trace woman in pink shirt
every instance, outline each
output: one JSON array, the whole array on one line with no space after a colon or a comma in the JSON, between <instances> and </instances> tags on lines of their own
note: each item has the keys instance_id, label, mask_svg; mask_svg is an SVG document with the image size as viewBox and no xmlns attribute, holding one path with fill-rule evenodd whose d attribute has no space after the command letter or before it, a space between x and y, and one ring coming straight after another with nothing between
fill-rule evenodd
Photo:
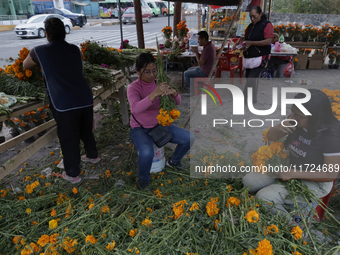
<instances>
[{"instance_id":1,"label":"woman in pink shirt","mask_svg":"<svg viewBox=\"0 0 340 255\"><path fill-rule=\"evenodd\" d=\"M134 120L133 116L147 130L149 130L158 124L158 120L156 118L159 113L160 101L158 96L169 95L175 100L177 106L181 101L181 97L177 91L164 82L156 86L157 67L156 66L154 57L149 53L143 53L138 56L136 63L136 69L139 76L137 80L129 85L127 92L128 99L131 111L130 124L131 127L130 134L131 139L138 151L138 158L137 162L139 181L139 185L142 190L149 186L150 178L150 171L154 155L153 142L151 138L145 132L138 123ZM187 153L194 142L195 138L193 134L186 130L174 125L167 126L174 136L170 142L177 144L177 146L172 156L167 161L167 165L178 170L183 170L183 167L180 161L186 153Z\"/></svg>"}]
</instances>

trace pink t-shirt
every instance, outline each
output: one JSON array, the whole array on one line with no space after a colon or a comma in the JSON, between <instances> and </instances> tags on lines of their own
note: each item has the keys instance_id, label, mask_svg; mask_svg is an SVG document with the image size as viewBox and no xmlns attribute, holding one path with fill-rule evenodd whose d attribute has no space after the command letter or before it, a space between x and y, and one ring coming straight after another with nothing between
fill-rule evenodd
<instances>
[{"instance_id":1,"label":"pink t-shirt","mask_svg":"<svg viewBox=\"0 0 340 255\"><path fill-rule=\"evenodd\" d=\"M208 75L209 75L210 71L212 68L215 60L216 52L215 46L213 45L211 41L205 45L201 54L200 59L206 60L202 66L200 66L205 74Z\"/></svg>"},{"instance_id":2,"label":"pink t-shirt","mask_svg":"<svg viewBox=\"0 0 340 255\"><path fill-rule=\"evenodd\" d=\"M159 113L159 109L160 103L159 96L152 102L150 101L149 96L156 88L156 83L155 81L151 83L147 83L143 81L139 77L137 80L129 85L127 91L127 95L130 106L131 113L133 114L138 121L142 124L144 128L151 128L157 125L158 121L156 118ZM130 119L130 124L131 128L141 127L134 119L131 114ZM176 105L179 105L181 101L181 97L179 93L175 99Z\"/></svg>"}]
</instances>

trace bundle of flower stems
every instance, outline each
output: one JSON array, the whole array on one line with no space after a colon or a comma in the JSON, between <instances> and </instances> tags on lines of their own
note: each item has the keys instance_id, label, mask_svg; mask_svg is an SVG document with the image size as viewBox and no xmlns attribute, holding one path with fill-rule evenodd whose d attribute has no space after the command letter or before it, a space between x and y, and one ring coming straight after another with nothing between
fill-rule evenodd
<instances>
[{"instance_id":1,"label":"bundle of flower stems","mask_svg":"<svg viewBox=\"0 0 340 255\"><path fill-rule=\"evenodd\" d=\"M160 109L159 114L157 117L159 124L161 124L165 126L169 126L175 119L179 118L180 114L178 110L176 110L177 108L176 104L173 98L172 99L170 95L160 96ZM167 82L169 86L177 90L176 88L172 86L169 82L170 81L165 72L164 64L160 50L157 36L156 38L157 49L157 53L156 64L158 69L157 76L157 86L163 82Z\"/></svg>"}]
</instances>

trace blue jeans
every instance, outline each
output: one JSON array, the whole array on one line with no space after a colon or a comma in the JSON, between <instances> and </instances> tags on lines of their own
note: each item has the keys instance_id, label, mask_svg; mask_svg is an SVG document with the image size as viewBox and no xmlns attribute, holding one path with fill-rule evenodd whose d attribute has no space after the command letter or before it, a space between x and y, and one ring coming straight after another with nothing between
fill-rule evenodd
<instances>
[{"instance_id":1,"label":"blue jeans","mask_svg":"<svg viewBox=\"0 0 340 255\"><path fill-rule=\"evenodd\" d=\"M138 153L137 168L138 166L138 176L140 181L150 181L150 171L154 155L153 142L150 136L146 134L144 130L140 127L137 127L130 130L130 136L133 143L137 149ZM189 150L193 144L195 140L195 136L190 132L175 125L171 125L167 127L172 133L174 137L170 142L171 143L178 144L172 156L171 157L171 161L175 163L179 162ZM150 130L149 128L145 130Z\"/></svg>"},{"instance_id":2,"label":"blue jeans","mask_svg":"<svg viewBox=\"0 0 340 255\"><path fill-rule=\"evenodd\" d=\"M208 77L199 66L195 67L192 67L188 69L188 70L184 72L184 77L185 83L187 87L188 90L190 90L190 80L191 78L200 77Z\"/></svg>"}]
</instances>

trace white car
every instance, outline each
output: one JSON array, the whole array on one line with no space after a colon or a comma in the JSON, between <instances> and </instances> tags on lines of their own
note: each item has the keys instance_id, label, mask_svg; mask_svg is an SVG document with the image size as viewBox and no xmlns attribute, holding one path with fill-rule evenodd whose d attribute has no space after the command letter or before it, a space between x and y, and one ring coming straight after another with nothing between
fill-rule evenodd
<instances>
[{"instance_id":1,"label":"white car","mask_svg":"<svg viewBox=\"0 0 340 255\"><path fill-rule=\"evenodd\" d=\"M24 24L20 24L15 27L15 32L17 36L22 38L33 37L37 37L42 38L46 36L44 28L45 28L45 23L46 19L53 17L54 17L58 18L63 21L65 27L65 31L68 35L70 33L72 26L73 28L71 20L60 15L56 14L39 14L41 15L36 15L27 20Z\"/></svg>"}]
</instances>

